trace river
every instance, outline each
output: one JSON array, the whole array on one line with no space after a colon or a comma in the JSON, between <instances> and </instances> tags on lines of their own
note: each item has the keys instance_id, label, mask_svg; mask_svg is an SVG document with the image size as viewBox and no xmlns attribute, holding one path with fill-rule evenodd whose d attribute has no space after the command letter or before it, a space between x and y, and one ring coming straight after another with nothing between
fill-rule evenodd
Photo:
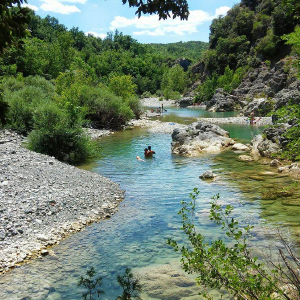
<instances>
[{"instance_id":1,"label":"river","mask_svg":"<svg viewBox=\"0 0 300 300\"><path fill-rule=\"evenodd\" d=\"M274 174L266 176L263 171L274 172L268 165L242 162L237 159L239 154L227 151L219 155L206 155L195 158L182 157L171 153L171 134L150 133L143 129L133 129L113 134L100 140L100 153L98 158L80 167L103 175L119 183L126 192L125 200L120 204L119 211L109 219L91 225L81 232L75 234L52 248L53 254L31 262L15 269L0 278L0 300L28 299L81 299L82 290L77 285L80 275L85 275L86 270L92 266L97 270L97 274L103 277L103 289L105 293L100 299L114 300L121 292L116 280L116 276L123 273L126 267L130 267L134 273L138 275L143 285L142 299L198 299L198 288L191 277L185 275L180 268L180 256L169 247L166 242L168 238L174 238L180 242L184 240L183 234L180 228L180 217L177 213L181 207L180 201L188 198L189 193L196 187L201 191L200 196L197 200L197 224L203 233L210 239L219 237L220 233L217 227L212 225L207 218L212 196L219 192L222 204L233 204L238 221L255 225L253 240L258 249L277 242L274 236L275 227L282 223L288 231L288 236L295 239L299 232L299 205L290 205L282 199L282 194L270 195L270 191L280 191L292 183L292 179ZM193 121L199 116L203 117L203 111L195 110L169 108L164 121L188 123ZM238 125L222 125L223 128L230 131L232 137L246 144L256 134L260 133L262 128ZM156 151L155 156L142 162L135 159L137 155L143 157L143 149L149 145ZM210 168L218 176L214 182L200 181L199 175Z\"/></svg>"}]
</instances>

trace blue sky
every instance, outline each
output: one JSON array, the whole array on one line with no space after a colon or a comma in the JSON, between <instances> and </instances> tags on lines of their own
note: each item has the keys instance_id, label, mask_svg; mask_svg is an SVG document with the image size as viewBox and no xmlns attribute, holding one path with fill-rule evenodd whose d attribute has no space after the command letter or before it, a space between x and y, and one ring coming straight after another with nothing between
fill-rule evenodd
<instances>
[{"instance_id":1,"label":"blue sky","mask_svg":"<svg viewBox=\"0 0 300 300\"><path fill-rule=\"evenodd\" d=\"M52 16L56 18L69 29L73 27L77 27L87 34L91 33L96 36L104 38L109 31L114 31L117 29L124 34L129 35L141 43L164 43L194 41L203 41L208 42L209 32L209 28L212 19L220 15L225 15L229 8L241 1L235 0L192 0L188 1L189 5L190 15L188 21L182 21L178 18L158 21L158 15L145 15L138 18L135 14L136 8L129 8L128 4L123 5L121 0L28 0L27 6L35 10L37 15L44 17L48 15Z\"/></svg>"}]
</instances>

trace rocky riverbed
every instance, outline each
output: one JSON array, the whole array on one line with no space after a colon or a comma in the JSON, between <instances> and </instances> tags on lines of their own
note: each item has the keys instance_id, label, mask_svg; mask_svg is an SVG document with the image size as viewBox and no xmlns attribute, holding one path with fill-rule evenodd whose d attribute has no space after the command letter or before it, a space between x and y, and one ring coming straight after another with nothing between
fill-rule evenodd
<instances>
[{"instance_id":1,"label":"rocky riverbed","mask_svg":"<svg viewBox=\"0 0 300 300\"><path fill-rule=\"evenodd\" d=\"M242 117L238 117L217 118L198 118L199 121L204 121L216 124L248 124L249 126L249 118L245 117ZM259 126L272 125L272 122L271 117L258 117L254 119L254 121L253 125Z\"/></svg>"},{"instance_id":2,"label":"rocky riverbed","mask_svg":"<svg viewBox=\"0 0 300 300\"><path fill-rule=\"evenodd\" d=\"M3 273L28 259L48 254L47 247L57 243L64 238L73 233L79 231L87 225L98 220L110 217L117 209L119 203L124 199L124 194L119 185L98 174L79 169L56 160L55 158L33 152L21 147L21 143L24 141L22 137L10 131L0 130L0 237L0 272Z\"/></svg>"}]
</instances>

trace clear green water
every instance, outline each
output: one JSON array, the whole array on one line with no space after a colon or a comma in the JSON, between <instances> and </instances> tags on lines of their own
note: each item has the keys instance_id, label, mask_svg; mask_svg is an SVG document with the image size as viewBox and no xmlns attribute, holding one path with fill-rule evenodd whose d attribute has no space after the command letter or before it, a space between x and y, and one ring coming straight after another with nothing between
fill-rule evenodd
<instances>
[{"instance_id":1,"label":"clear green water","mask_svg":"<svg viewBox=\"0 0 300 300\"><path fill-rule=\"evenodd\" d=\"M238 112L221 112L215 113L207 111L203 109L198 108L192 109L173 107L165 107L167 111L162 114L158 117L153 118L153 119L157 119L163 122L176 122L182 124L189 124L193 122L197 121L197 118L212 118L217 117L222 118L235 116Z\"/></svg>"},{"instance_id":2,"label":"clear green water","mask_svg":"<svg viewBox=\"0 0 300 300\"><path fill-rule=\"evenodd\" d=\"M101 299L114 299L121 293L116 283L116 275L122 273L127 265L140 275L144 288L143 299L198 299L197 290L192 279L183 275L179 268L179 256L167 246L166 241L169 236L183 242L183 237L180 229L180 219L177 213L180 208L180 201L186 198L195 186L202 192L197 202L197 223L208 239L220 237L220 232L207 219L211 197L220 192L222 204L233 204L237 216L241 221L256 225L253 239L257 247L264 247L274 241L273 226L280 222L292 230L292 237L299 233L299 205L293 206L286 205L284 198L267 199L266 193L285 186L293 181L286 177L259 175L264 171L270 171L270 167L251 163L237 161L238 154L228 151L218 155L208 155L195 158L190 158L172 155L170 148L171 138L169 134L152 134L140 129L135 129L118 133L100 140L101 146L101 154L99 159L81 167L106 176L119 183L126 192L126 196L118 211L112 218L90 226L83 231L74 235L53 248L55 256L49 256L18 268L0 278L0 299L81 299L81 290L76 286L80 275L84 275L87 269L92 266L104 277L103 288L107 293ZM248 143L253 133L247 126L233 126L233 136ZM154 158L139 162L134 158L138 155L143 157L143 148L149 145L157 152ZM199 175L211 168L218 176L215 182L204 182L199 179Z\"/></svg>"}]
</instances>

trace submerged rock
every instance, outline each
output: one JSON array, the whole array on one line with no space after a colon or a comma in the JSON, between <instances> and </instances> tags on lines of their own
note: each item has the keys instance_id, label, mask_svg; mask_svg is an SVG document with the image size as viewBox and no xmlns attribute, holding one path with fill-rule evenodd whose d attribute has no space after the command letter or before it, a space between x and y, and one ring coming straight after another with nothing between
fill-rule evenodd
<instances>
[{"instance_id":1,"label":"submerged rock","mask_svg":"<svg viewBox=\"0 0 300 300\"><path fill-rule=\"evenodd\" d=\"M238 158L239 160L247 162L252 162L254 160L251 156L247 155L240 155Z\"/></svg>"},{"instance_id":2,"label":"submerged rock","mask_svg":"<svg viewBox=\"0 0 300 300\"><path fill-rule=\"evenodd\" d=\"M241 151L248 151L250 150L249 147L241 143L237 143L232 146L232 150Z\"/></svg>"},{"instance_id":3,"label":"submerged rock","mask_svg":"<svg viewBox=\"0 0 300 300\"><path fill-rule=\"evenodd\" d=\"M207 179L213 179L216 175L211 171L213 170L208 170L206 171L198 177L202 179L204 180Z\"/></svg>"},{"instance_id":4,"label":"submerged rock","mask_svg":"<svg viewBox=\"0 0 300 300\"><path fill-rule=\"evenodd\" d=\"M218 126L204 121L200 121L191 124L187 126L180 128L174 128L172 135L172 152L175 154L180 154L188 156L196 156L204 152L207 153L219 153L223 150L235 143L233 139L230 138L228 132L224 130Z\"/></svg>"}]
</instances>

